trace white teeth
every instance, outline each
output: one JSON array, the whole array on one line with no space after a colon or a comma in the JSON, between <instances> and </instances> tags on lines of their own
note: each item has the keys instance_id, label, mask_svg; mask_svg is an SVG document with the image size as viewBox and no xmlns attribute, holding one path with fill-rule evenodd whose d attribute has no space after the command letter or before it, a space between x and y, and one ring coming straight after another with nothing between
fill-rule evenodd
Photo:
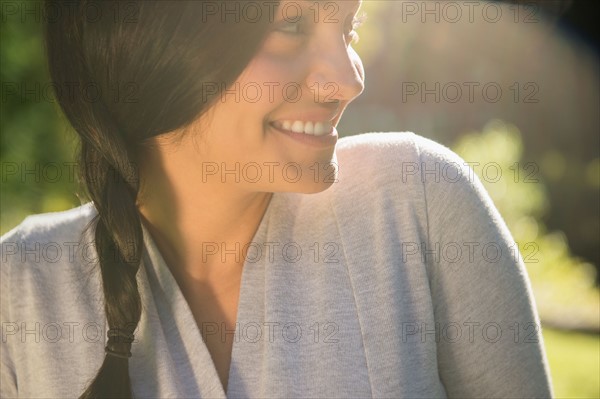
<instances>
[{"instance_id":1,"label":"white teeth","mask_svg":"<svg viewBox=\"0 0 600 399\"><path fill-rule=\"evenodd\" d=\"M313 135L315 134L313 122L306 122L304 126L304 133L309 135Z\"/></svg>"},{"instance_id":2,"label":"white teeth","mask_svg":"<svg viewBox=\"0 0 600 399\"><path fill-rule=\"evenodd\" d=\"M319 122L315 124L314 129L314 134L318 136L322 135L328 132L324 123Z\"/></svg>"},{"instance_id":3,"label":"white teeth","mask_svg":"<svg viewBox=\"0 0 600 399\"><path fill-rule=\"evenodd\" d=\"M301 121L294 121L286 120L281 122L277 121L273 123L275 126L280 128L284 130L291 131L295 133L303 133L308 135L321 136L327 134L331 131L333 127L331 123L325 122L315 122L309 121L305 122Z\"/></svg>"},{"instance_id":4,"label":"white teeth","mask_svg":"<svg viewBox=\"0 0 600 399\"><path fill-rule=\"evenodd\" d=\"M295 133L304 133L304 123L300 121L295 121L297 122L294 122L291 128L291 132L292 131Z\"/></svg>"}]
</instances>

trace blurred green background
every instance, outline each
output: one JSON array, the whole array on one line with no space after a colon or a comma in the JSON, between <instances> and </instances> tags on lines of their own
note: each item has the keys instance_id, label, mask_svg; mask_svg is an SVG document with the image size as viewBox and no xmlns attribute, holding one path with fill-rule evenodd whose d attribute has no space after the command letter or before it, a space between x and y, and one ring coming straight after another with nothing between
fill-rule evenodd
<instances>
[{"instance_id":1,"label":"blurred green background","mask_svg":"<svg viewBox=\"0 0 600 399\"><path fill-rule=\"evenodd\" d=\"M572 5L569 0L548 2L549 6L536 8L499 3L504 17L492 23L475 10L471 21L466 14L456 21L454 11L439 5L439 20L422 14L424 2L366 0L363 9L369 17L360 31L361 40L355 46L365 63L367 82L365 93L349 107L338 130L345 136L369 131L413 131L451 147L468 162L499 165L503 175L497 179L485 175L485 170L475 168L507 223L525 259L540 315L556 398L600 398L600 294L598 288L600 217L599 66L597 52L561 28L559 12ZM0 60L2 87L0 137L1 190L0 195L0 234L9 231L30 214L62 210L81 204L75 170L76 136L61 116L53 99L43 55L40 20L34 14L15 14L3 4L2 9ZM502 96L493 98L481 90L484 85L502 88ZM9 2L35 9L41 2ZM465 85L469 82L475 89L471 98ZM440 87L436 95L422 92ZM456 87L465 89L459 97Z\"/></svg>"}]
</instances>

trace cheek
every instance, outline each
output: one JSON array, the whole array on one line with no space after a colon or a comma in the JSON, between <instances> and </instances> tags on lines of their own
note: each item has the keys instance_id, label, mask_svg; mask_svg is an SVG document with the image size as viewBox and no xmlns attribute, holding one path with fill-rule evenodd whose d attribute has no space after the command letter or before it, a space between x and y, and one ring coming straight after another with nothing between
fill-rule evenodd
<instances>
[{"instance_id":1,"label":"cheek","mask_svg":"<svg viewBox=\"0 0 600 399\"><path fill-rule=\"evenodd\" d=\"M256 110L260 109L265 110L272 110L285 103L292 103L296 100L298 88L303 86L302 76L303 69L303 65L299 57L284 57L266 54L258 54L242 75L238 81L243 91L242 99Z\"/></svg>"}]
</instances>

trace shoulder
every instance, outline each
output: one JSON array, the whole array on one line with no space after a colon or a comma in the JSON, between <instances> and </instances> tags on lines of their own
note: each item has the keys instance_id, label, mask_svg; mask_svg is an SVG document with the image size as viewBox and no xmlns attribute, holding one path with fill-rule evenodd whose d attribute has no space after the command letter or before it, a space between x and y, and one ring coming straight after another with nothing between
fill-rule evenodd
<instances>
[{"instance_id":1,"label":"shoulder","mask_svg":"<svg viewBox=\"0 0 600 399\"><path fill-rule=\"evenodd\" d=\"M96 213L95 209L91 203L65 211L39 214L29 216L20 224L5 234L0 239L2 246L2 262L8 261L12 258L10 254L16 246L21 246L28 245L27 249L57 243L80 241L87 225L91 222Z\"/></svg>"},{"instance_id":2,"label":"shoulder","mask_svg":"<svg viewBox=\"0 0 600 399\"><path fill-rule=\"evenodd\" d=\"M379 188L396 184L422 186L428 183L450 184L458 181L457 176L470 175L467 162L447 147L435 141L411 132L388 132L384 133L368 133L342 138L338 144L337 151L340 180L345 180L350 184L354 181L363 185L379 184Z\"/></svg>"},{"instance_id":3,"label":"shoulder","mask_svg":"<svg viewBox=\"0 0 600 399\"><path fill-rule=\"evenodd\" d=\"M488 234L491 230L499 232L505 240L509 235L507 228L492 199L471 165L478 165L464 159L449 148L435 141L413 133L368 133L341 139L338 153L340 184L336 189L336 200L341 204L345 202L350 209L362 208L371 213L385 212L385 217L416 215L427 223L427 230L432 233L450 231L465 231L477 227L481 234ZM380 210L384 204L386 211ZM354 194L345 199L348 193Z\"/></svg>"},{"instance_id":4,"label":"shoulder","mask_svg":"<svg viewBox=\"0 0 600 399\"><path fill-rule=\"evenodd\" d=\"M410 132L392 132L388 133L366 133L341 139L337 146L338 179L329 192L335 216L347 234L358 237L375 236L397 237L401 233L406 240L409 233L413 240L426 239L429 217L428 196L439 197L428 185L432 181L439 181L434 190L444 192L446 186L453 186L449 181L442 178L441 173L451 173L449 165L462 164L460 157L443 145L431 140ZM437 176L433 176L428 171L438 169Z\"/></svg>"},{"instance_id":5,"label":"shoulder","mask_svg":"<svg viewBox=\"0 0 600 399\"><path fill-rule=\"evenodd\" d=\"M451 224L451 220L448 215L456 216L460 220L480 212L483 217L497 217L492 201L469 163L443 144L410 132L391 132L389 133L367 133L341 139L337 150L339 173L339 178L331 193L336 209L344 208L349 209L348 217L355 218L361 216L355 211L360 209L365 216L361 223L370 223L374 215L380 215L381 223L397 219L399 223L405 223L409 218L422 225L428 231L430 222L444 220Z\"/></svg>"},{"instance_id":6,"label":"shoulder","mask_svg":"<svg viewBox=\"0 0 600 399\"><path fill-rule=\"evenodd\" d=\"M439 162L451 164L456 163L465 163L459 156L446 146L433 140L411 132L374 132L345 137L338 142L337 153L340 161L353 161L358 162L372 160L377 160L377 164L396 164L400 162L420 161L425 162Z\"/></svg>"},{"instance_id":7,"label":"shoulder","mask_svg":"<svg viewBox=\"0 0 600 399\"><path fill-rule=\"evenodd\" d=\"M105 326L105 319L101 279L91 235L94 229L86 229L97 213L91 203L67 211L34 215L28 217L20 224L0 238L1 249L0 270L0 318L2 325L7 327L7 333L0 344L2 384L6 385L6 390L21 388L22 382L32 381L20 373L31 369L33 362L37 371L44 369L43 378L50 379L55 378L62 367L57 369L53 363L58 358L87 358L98 352L103 341L88 337L88 326L98 334ZM77 362L71 362L70 371L91 376L92 369L77 368Z\"/></svg>"},{"instance_id":8,"label":"shoulder","mask_svg":"<svg viewBox=\"0 0 600 399\"><path fill-rule=\"evenodd\" d=\"M41 214L29 216L20 224L0 238L0 266L2 277L2 293L3 301L9 296L12 302L17 301L30 304L36 303L41 306L52 298L64 296L71 290L77 290L77 282L94 270L95 249L86 228L97 213L91 203L67 211Z\"/></svg>"},{"instance_id":9,"label":"shoulder","mask_svg":"<svg viewBox=\"0 0 600 399\"><path fill-rule=\"evenodd\" d=\"M402 157L407 157L412 158L418 153L415 141L418 136L411 132L373 132L345 137L340 139L336 148L338 158L340 162L368 162L374 160L385 163L393 162L395 158Z\"/></svg>"},{"instance_id":10,"label":"shoulder","mask_svg":"<svg viewBox=\"0 0 600 399\"><path fill-rule=\"evenodd\" d=\"M420 159L426 161L434 160L454 162L463 160L447 147L435 141L411 132L374 132L372 133L366 133L345 137L340 140L337 147L338 155L345 157L351 156L359 158L373 156L383 156L382 161L392 162L405 159Z\"/></svg>"}]
</instances>

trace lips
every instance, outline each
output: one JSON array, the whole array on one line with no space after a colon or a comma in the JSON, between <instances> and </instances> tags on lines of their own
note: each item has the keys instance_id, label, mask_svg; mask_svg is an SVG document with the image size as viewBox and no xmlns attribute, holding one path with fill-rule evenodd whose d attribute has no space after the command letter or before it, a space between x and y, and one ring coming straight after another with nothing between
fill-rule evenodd
<instances>
[{"instance_id":1,"label":"lips","mask_svg":"<svg viewBox=\"0 0 600 399\"><path fill-rule=\"evenodd\" d=\"M331 133L334 127L332 123L327 121L323 122L319 121L281 120L283 121L275 121L271 122L271 125L280 130L296 133L306 134L307 135L320 137Z\"/></svg>"}]
</instances>

